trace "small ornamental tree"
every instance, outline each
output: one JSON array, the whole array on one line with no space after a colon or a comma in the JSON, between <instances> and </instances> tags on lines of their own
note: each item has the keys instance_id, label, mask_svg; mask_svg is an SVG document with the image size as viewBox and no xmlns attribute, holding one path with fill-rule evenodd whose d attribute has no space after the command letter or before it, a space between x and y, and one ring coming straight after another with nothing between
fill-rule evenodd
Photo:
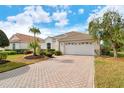
<instances>
[{"instance_id":1,"label":"small ornamental tree","mask_svg":"<svg viewBox=\"0 0 124 93\"><path fill-rule=\"evenodd\" d=\"M5 48L3 47L9 46L9 40L5 33L1 30L0 31L0 47Z\"/></svg>"},{"instance_id":2,"label":"small ornamental tree","mask_svg":"<svg viewBox=\"0 0 124 93\"><path fill-rule=\"evenodd\" d=\"M0 31L0 47L5 48L3 47L9 46L9 40L6 35L1 29ZM7 57L7 53L0 53L0 63L6 62L1 60L5 60Z\"/></svg>"},{"instance_id":3,"label":"small ornamental tree","mask_svg":"<svg viewBox=\"0 0 124 93\"><path fill-rule=\"evenodd\" d=\"M34 52L33 50L33 55L36 56L36 50L38 46L38 41L36 37L36 34L41 34L40 30L38 29L40 28L32 27L29 29L29 33L30 32L34 34L34 38L33 42L30 43L30 47L33 48Z\"/></svg>"}]
</instances>

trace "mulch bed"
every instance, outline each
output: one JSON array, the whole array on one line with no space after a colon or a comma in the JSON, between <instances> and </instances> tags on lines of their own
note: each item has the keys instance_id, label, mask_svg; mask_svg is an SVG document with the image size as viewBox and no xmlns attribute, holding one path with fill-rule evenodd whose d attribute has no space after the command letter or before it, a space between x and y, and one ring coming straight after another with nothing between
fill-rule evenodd
<instances>
[{"instance_id":1,"label":"mulch bed","mask_svg":"<svg viewBox=\"0 0 124 93\"><path fill-rule=\"evenodd\" d=\"M23 58L28 59L35 59L44 58L44 56L39 55L35 56L33 55L29 55L31 56L26 56Z\"/></svg>"}]
</instances>

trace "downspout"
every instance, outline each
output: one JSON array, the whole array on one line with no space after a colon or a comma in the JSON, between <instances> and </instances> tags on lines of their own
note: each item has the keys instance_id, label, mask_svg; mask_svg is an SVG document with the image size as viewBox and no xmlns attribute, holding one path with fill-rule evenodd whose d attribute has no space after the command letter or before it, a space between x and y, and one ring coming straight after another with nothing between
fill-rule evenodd
<instances>
[{"instance_id":1,"label":"downspout","mask_svg":"<svg viewBox=\"0 0 124 93\"><path fill-rule=\"evenodd\" d=\"M62 54L65 54L65 41L64 44L64 52L63 50L64 53Z\"/></svg>"},{"instance_id":2,"label":"downspout","mask_svg":"<svg viewBox=\"0 0 124 93\"><path fill-rule=\"evenodd\" d=\"M59 52L60 50L60 42L58 40L59 44Z\"/></svg>"}]
</instances>

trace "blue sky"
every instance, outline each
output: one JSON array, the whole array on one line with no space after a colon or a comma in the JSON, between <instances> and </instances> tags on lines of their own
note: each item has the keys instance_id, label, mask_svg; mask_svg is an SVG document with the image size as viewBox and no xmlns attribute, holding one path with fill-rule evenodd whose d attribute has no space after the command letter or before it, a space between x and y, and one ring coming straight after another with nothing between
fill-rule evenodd
<instances>
[{"instance_id":1,"label":"blue sky","mask_svg":"<svg viewBox=\"0 0 124 93\"><path fill-rule=\"evenodd\" d=\"M34 26L38 27L41 31L41 33L40 37L45 38L48 36L52 36L67 32L73 30L83 32L87 32L88 23L93 16L97 14L97 15L101 15L102 14L104 10L106 10L111 7L113 7L119 9L123 6L112 6L88 5L63 6L64 5L58 6L54 5L50 6L45 5L43 6L26 6L22 5L14 6L2 6L1 4L0 9L0 29L2 29L7 35L9 37L16 33L22 33L31 35L28 31L29 27Z\"/></svg>"}]
</instances>

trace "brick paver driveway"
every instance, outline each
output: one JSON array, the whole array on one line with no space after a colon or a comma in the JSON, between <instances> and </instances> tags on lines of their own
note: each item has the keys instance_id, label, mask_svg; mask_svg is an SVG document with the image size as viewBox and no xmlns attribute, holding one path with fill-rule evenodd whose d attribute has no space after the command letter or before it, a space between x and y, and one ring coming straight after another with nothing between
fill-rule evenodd
<instances>
[{"instance_id":1,"label":"brick paver driveway","mask_svg":"<svg viewBox=\"0 0 124 93\"><path fill-rule=\"evenodd\" d=\"M47 87L54 88L63 88L61 87L70 88L68 87L73 88L71 87L75 88L88 87L93 87L93 74L94 70L93 67L93 63L94 57L92 56L81 56L63 55L65 56L61 56L54 58L52 58L46 61L42 62L41 62L27 66L23 67L17 69L2 73L0 73L0 87L10 87L8 88L17 87L23 87L25 88L30 87L34 88L35 87L39 88L40 87L44 87L49 88Z\"/></svg>"}]
</instances>

